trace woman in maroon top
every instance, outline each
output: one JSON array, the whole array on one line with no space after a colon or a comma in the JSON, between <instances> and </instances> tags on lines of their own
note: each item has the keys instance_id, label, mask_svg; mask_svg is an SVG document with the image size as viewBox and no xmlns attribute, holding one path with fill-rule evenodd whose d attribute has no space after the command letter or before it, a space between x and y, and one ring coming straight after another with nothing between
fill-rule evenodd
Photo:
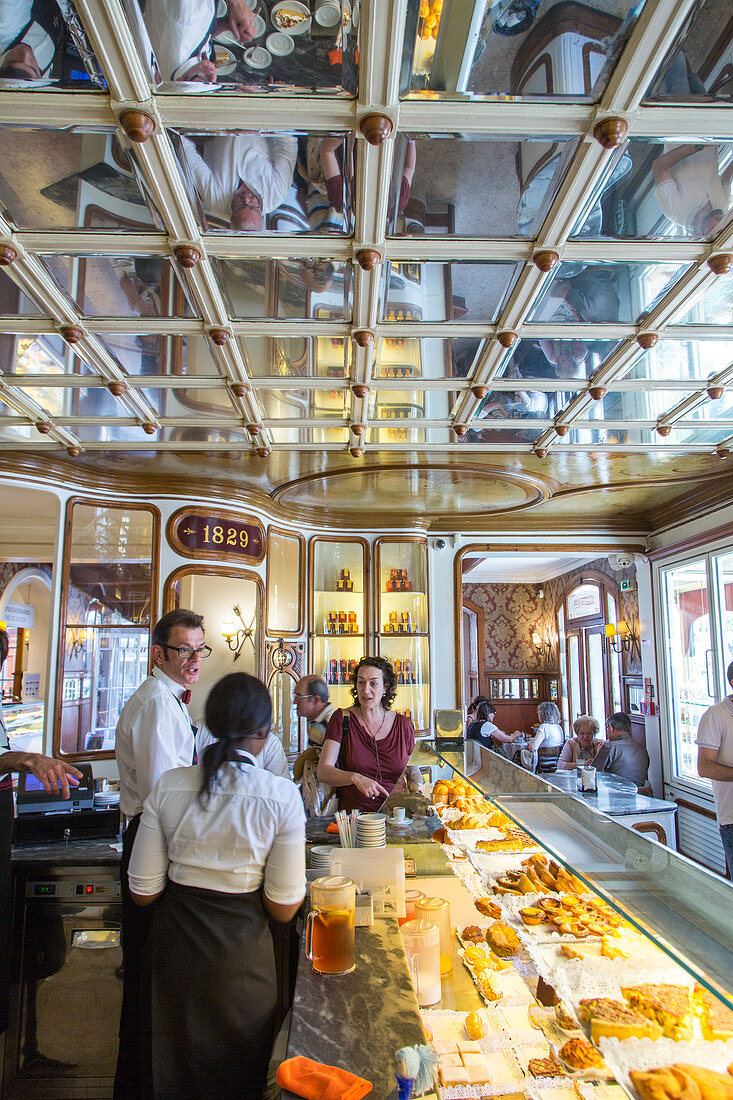
<instances>
[{"instance_id":1,"label":"woman in maroon top","mask_svg":"<svg viewBox=\"0 0 733 1100\"><path fill-rule=\"evenodd\" d=\"M397 678L389 661L380 657L363 657L352 674L352 694L355 704L346 711L336 710L328 723L318 768L318 779L338 789L340 810L376 811L392 791L403 773L415 744L414 728L410 719L390 709L396 694ZM348 734L343 736L343 714L349 717Z\"/></svg>"}]
</instances>

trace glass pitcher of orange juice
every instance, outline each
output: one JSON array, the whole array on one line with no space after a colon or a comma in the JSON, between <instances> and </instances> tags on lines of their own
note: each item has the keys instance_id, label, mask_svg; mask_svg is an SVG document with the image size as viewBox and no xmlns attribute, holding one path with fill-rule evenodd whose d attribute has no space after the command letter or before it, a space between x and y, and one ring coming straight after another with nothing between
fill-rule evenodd
<instances>
[{"instance_id":1,"label":"glass pitcher of orange juice","mask_svg":"<svg viewBox=\"0 0 733 1100\"><path fill-rule=\"evenodd\" d=\"M306 957L311 961L316 972L326 975L344 975L355 969L354 946L355 920L355 883L346 876L324 876L311 883L311 909L308 915L305 932L306 936Z\"/></svg>"}]
</instances>

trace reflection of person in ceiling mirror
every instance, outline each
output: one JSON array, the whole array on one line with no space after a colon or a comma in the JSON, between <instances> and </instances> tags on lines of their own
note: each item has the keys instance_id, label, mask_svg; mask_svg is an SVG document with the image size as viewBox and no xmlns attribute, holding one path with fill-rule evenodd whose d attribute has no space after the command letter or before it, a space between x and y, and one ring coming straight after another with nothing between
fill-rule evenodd
<instances>
[{"instance_id":1,"label":"reflection of person in ceiling mirror","mask_svg":"<svg viewBox=\"0 0 733 1100\"><path fill-rule=\"evenodd\" d=\"M216 17L217 6L215 0L147 0L144 12L144 20L163 80L195 81L209 83L217 80L211 43L212 34L227 31L240 43L248 42L253 38L255 29L254 14L244 0L226 0L226 10L220 19Z\"/></svg>"},{"instance_id":2,"label":"reflection of person in ceiling mirror","mask_svg":"<svg viewBox=\"0 0 733 1100\"><path fill-rule=\"evenodd\" d=\"M57 6L45 0L1 0L0 5L0 78L4 80L34 81L50 76L57 48L63 35L64 24Z\"/></svg>"},{"instance_id":3,"label":"reflection of person in ceiling mirror","mask_svg":"<svg viewBox=\"0 0 733 1100\"><path fill-rule=\"evenodd\" d=\"M733 175L733 162L721 173L719 148L716 144L708 145L681 144L669 146L656 158L652 165L657 203L665 216L676 225L683 226L692 236L708 238L722 222L731 205L731 179Z\"/></svg>"},{"instance_id":4,"label":"reflection of person in ceiling mirror","mask_svg":"<svg viewBox=\"0 0 733 1100\"><path fill-rule=\"evenodd\" d=\"M200 152L190 139L182 139L182 149L197 191L207 212L225 221L235 231L257 232L263 230L265 215L277 208L287 196L293 177L297 152L297 139L287 134L267 136L253 132L202 139Z\"/></svg>"},{"instance_id":5,"label":"reflection of person in ceiling mirror","mask_svg":"<svg viewBox=\"0 0 733 1100\"><path fill-rule=\"evenodd\" d=\"M563 298L563 303L553 314L553 320L609 322L619 320L620 300L616 287L617 273L613 267L598 265L580 265L580 270L575 274L570 274L564 278L555 279L549 290L550 298Z\"/></svg>"}]
</instances>

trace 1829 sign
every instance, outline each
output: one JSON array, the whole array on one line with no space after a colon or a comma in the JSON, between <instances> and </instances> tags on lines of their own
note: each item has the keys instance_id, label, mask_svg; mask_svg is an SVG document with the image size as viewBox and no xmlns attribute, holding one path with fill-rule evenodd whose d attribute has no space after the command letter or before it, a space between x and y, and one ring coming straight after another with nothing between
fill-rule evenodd
<instances>
[{"instance_id":1,"label":"1829 sign","mask_svg":"<svg viewBox=\"0 0 733 1100\"><path fill-rule=\"evenodd\" d=\"M229 561L237 559L253 563L261 562L265 555L265 531L260 522L252 517L235 516L227 513L212 512L199 508L179 511L170 518L167 532L168 540L172 547L184 556L197 558L206 557Z\"/></svg>"}]
</instances>

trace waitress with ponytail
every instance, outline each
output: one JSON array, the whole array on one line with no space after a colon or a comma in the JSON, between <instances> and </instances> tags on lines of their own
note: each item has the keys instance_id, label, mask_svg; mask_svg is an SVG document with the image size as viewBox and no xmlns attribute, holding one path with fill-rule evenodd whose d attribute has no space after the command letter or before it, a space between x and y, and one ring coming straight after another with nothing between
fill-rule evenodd
<instances>
[{"instance_id":1,"label":"waitress with ponytail","mask_svg":"<svg viewBox=\"0 0 733 1100\"><path fill-rule=\"evenodd\" d=\"M296 915L305 895L305 818L300 794L294 784L255 765L270 730L272 705L263 682L243 672L226 676L212 688L205 706L205 723L215 739L198 764L165 772L146 801L128 870L132 900L141 907L155 903L150 941L152 1069L150 1094L159 1100L176 1097L259 1098L263 1095L275 1028L276 985L273 948L267 918L287 923Z\"/></svg>"}]
</instances>

